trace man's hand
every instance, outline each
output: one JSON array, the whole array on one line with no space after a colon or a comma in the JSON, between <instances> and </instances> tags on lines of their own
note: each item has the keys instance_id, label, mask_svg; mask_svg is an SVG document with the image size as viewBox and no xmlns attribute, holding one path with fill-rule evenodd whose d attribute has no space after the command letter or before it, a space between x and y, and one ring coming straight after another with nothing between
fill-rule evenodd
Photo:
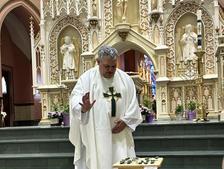
<instances>
[{"instance_id":1,"label":"man's hand","mask_svg":"<svg viewBox=\"0 0 224 169\"><path fill-rule=\"evenodd\" d=\"M114 128L112 130L113 135L114 134L119 133L127 126L125 122L121 120L119 120L115 122L116 124Z\"/></svg>"},{"instance_id":2,"label":"man's hand","mask_svg":"<svg viewBox=\"0 0 224 169\"><path fill-rule=\"evenodd\" d=\"M89 92L85 94L82 98L82 103L78 103L83 107L81 109L82 113L85 113L90 110L93 106L96 100L94 100L91 104L90 101L89 96Z\"/></svg>"}]
</instances>

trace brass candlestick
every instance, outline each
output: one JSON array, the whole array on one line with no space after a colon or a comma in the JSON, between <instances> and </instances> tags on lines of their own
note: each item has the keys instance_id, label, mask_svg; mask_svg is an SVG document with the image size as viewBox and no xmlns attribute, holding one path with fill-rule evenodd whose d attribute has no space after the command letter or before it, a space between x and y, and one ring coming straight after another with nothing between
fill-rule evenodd
<instances>
[{"instance_id":1,"label":"brass candlestick","mask_svg":"<svg viewBox=\"0 0 224 169\"><path fill-rule=\"evenodd\" d=\"M203 101L203 87L204 83L203 76L204 74L203 59L204 61L203 57L205 53L205 51L201 49L198 49L195 53L198 58L198 78L196 79L196 83L198 87L198 97L199 105L197 113L197 120L195 121L208 121L207 116L207 114L205 108L205 103Z\"/></svg>"}]
</instances>

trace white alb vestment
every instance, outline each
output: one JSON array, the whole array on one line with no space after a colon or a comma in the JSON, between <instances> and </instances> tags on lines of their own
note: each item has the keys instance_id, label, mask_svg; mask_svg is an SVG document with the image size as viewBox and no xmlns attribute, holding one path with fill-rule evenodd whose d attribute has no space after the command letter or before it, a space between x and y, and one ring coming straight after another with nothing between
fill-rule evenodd
<instances>
[{"instance_id":1,"label":"white alb vestment","mask_svg":"<svg viewBox=\"0 0 224 169\"><path fill-rule=\"evenodd\" d=\"M142 122L140 111L136 97L136 93L135 86L131 78L121 70L117 69L113 78L114 79L108 79L101 77L98 65L83 74L79 79L71 94L70 103L70 111L71 122L69 136L70 140L75 147L74 162L78 169L112 169L112 164L126 157L135 157L134 144L132 133L138 125ZM121 94L121 98L116 99L116 117L111 117L111 98L105 98L102 94L107 92L109 87L114 87L115 92ZM86 92L90 92L90 102L96 101L94 105L90 111L85 113L81 113L81 107L78 103L82 103L82 98ZM115 125L115 121L119 119L123 120L128 126L124 130L117 134L112 134L112 129Z\"/></svg>"}]
</instances>

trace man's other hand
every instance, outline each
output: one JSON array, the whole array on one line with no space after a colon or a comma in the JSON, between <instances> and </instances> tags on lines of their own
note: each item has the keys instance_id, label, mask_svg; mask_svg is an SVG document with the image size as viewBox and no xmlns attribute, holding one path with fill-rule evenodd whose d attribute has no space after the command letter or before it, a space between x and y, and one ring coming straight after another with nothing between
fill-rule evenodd
<instances>
[{"instance_id":1,"label":"man's other hand","mask_svg":"<svg viewBox=\"0 0 224 169\"><path fill-rule=\"evenodd\" d=\"M119 120L115 122L116 124L114 128L112 130L113 135L114 134L119 133L123 130L125 130L123 129L127 126L125 122L121 120Z\"/></svg>"}]
</instances>

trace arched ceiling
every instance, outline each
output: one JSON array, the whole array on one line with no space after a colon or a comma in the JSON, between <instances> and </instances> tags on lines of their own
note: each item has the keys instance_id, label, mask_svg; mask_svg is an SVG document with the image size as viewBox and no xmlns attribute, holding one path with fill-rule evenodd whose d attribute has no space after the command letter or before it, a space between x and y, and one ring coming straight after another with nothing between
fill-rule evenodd
<instances>
[{"instance_id":1,"label":"arched ceiling","mask_svg":"<svg viewBox=\"0 0 224 169\"><path fill-rule=\"evenodd\" d=\"M10 35L10 37L12 41L23 53L29 60L31 59L31 55L30 38L30 14L24 7L20 6L11 11L6 17L3 23L4 23L7 28ZM34 29L35 35L39 30L39 26L38 24L34 22Z\"/></svg>"}]
</instances>

